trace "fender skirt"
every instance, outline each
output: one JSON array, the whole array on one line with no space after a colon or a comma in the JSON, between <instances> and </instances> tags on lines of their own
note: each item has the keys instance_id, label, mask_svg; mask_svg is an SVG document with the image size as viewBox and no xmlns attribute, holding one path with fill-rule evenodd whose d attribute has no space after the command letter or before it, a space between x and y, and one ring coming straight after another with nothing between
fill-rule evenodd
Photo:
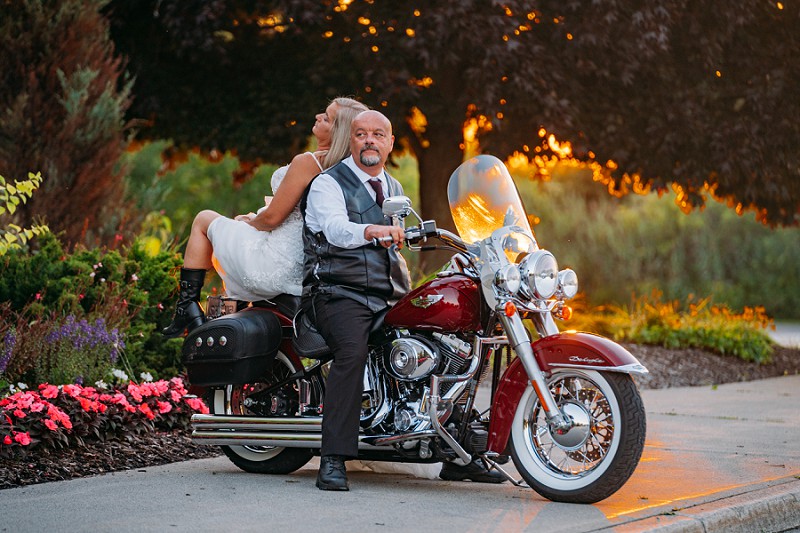
<instances>
[{"instance_id":1,"label":"fender skirt","mask_svg":"<svg viewBox=\"0 0 800 533\"><path fill-rule=\"evenodd\" d=\"M532 344L535 358L540 368L547 374L556 368L578 368L587 370L610 371L644 375L648 371L629 351L615 342L595 334L579 332L559 334L540 339ZM504 454L519 401L530 381L520 359L515 357L500 379L492 404L487 448L489 452Z\"/></svg>"}]
</instances>

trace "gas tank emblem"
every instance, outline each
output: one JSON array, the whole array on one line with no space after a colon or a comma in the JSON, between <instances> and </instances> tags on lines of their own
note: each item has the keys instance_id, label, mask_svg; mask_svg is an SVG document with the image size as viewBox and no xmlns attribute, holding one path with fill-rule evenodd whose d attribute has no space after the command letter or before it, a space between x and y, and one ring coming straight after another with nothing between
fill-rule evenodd
<instances>
[{"instance_id":1,"label":"gas tank emblem","mask_svg":"<svg viewBox=\"0 0 800 533\"><path fill-rule=\"evenodd\" d=\"M437 303L443 299L443 295L424 295L411 299L410 303L415 307L422 308L427 308L432 305Z\"/></svg>"}]
</instances>

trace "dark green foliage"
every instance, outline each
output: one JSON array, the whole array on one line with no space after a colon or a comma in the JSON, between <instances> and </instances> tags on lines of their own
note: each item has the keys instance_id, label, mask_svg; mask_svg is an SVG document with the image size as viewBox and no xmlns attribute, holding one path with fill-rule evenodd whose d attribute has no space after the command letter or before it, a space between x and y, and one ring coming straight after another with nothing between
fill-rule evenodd
<instances>
[{"instance_id":1,"label":"dark green foliage","mask_svg":"<svg viewBox=\"0 0 800 533\"><path fill-rule=\"evenodd\" d=\"M122 185L117 164L123 148L124 114L130 102L130 84L123 80L124 67L109 38L107 21L99 12L108 0L22 0L4 3L0 20L0 70L3 74L3 82L0 86L0 173L20 179L32 168L42 172L45 181L32 199L15 213L19 225L28 227L35 216L44 217L53 231L62 232L67 242L112 242L121 212Z\"/></svg>"},{"instance_id":2,"label":"dark green foliage","mask_svg":"<svg viewBox=\"0 0 800 533\"><path fill-rule=\"evenodd\" d=\"M285 159L291 138L305 137L312 114L334 94L353 93L390 115L397 134L418 158L423 187L421 210L447 228L450 224L443 191L450 173L461 162L464 120L482 114L493 127L478 131L482 151L503 157L516 150L550 152L544 139L537 135L541 127L574 145L576 158L616 162L605 169L617 190L626 190L625 173L637 173L662 192L673 182L681 185L687 205L703 205L704 182L716 187L715 192L746 209L759 208L762 219L773 225L796 225L800 202L800 110L800 63L792 60L800 53L799 8L797 4L747 1L703 3L675 0L647 4L634 0L589 3L548 0L542 2L469 0L412 4L390 0L333 0L213 1L200 10L196 2L115 0L110 4L116 41L130 55L134 71L140 78L136 115L155 119L155 126L144 135L179 139L179 145L239 149L243 155ZM418 111L427 118L426 124L409 120Z\"/></svg>"},{"instance_id":3,"label":"dark green foliage","mask_svg":"<svg viewBox=\"0 0 800 533\"><path fill-rule=\"evenodd\" d=\"M138 240L129 248L114 250L100 248L82 249L68 254L55 236L48 235L40 239L41 248L32 254L13 250L0 259L0 301L7 302L0 312L3 318L0 336L14 327L17 345L5 372L10 378L37 377L35 373L59 366L47 361L36 362L39 356L67 358L80 355L71 353L58 355L43 348L48 343L47 337L69 320L79 322L85 318L93 326L101 319L107 332L117 328L120 335L124 334L124 358L135 373L146 371L156 376L174 376L180 372L179 342L164 340L159 329L169 323L176 284L174 275L181 261L173 251L163 251L151 257ZM51 374L44 381L54 381ZM74 362L73 366L86 363Z\"/></svg>"}]
</instances>

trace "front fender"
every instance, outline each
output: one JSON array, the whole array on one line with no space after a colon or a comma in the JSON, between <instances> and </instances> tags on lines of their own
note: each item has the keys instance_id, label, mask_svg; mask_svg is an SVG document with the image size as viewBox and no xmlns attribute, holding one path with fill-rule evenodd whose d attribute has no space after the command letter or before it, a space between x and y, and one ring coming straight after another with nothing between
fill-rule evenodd
<instances>
[{"instance_id":1,"label":"front fender","mask_svg":"<svg viewBox=\"0 0 800 533\"><path fill-rule=\"evenodd\" d=\"M532 343L535 360L544 373L548 373L558 368L579 368L589 370L621 372L635 374L647 374L647 369L627 350L615 342L601 336L589 333L574 332L557 334L540 339ZM503 374L497 387L491 410L487 450L501 454L505 452L512 424L519 401L530 380L519 358L515 358Z\"/></svg>"}]
</instances>

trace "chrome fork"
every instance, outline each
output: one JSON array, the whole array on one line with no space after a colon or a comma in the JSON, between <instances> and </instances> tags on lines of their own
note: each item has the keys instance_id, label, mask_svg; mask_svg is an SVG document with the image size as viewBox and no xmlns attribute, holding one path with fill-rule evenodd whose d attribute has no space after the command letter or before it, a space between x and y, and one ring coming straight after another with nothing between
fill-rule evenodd
<instances>
[{"instance_id":1,"label":"chrome fork","mask_svg":"<svg viewBox=\"0 0 800 533\"><path fill-rule=\"evenodd\" d=\"M515 313L511 316L505 315L505 307L504 302L497 307L497 313L508 337L510 345L520 359L547 417L548 424L554 432L564 432L572 428L572 420L560 410L545 380L541 369L536 361L530 341L519 313Z\"/></svg>"}]
</instances>

